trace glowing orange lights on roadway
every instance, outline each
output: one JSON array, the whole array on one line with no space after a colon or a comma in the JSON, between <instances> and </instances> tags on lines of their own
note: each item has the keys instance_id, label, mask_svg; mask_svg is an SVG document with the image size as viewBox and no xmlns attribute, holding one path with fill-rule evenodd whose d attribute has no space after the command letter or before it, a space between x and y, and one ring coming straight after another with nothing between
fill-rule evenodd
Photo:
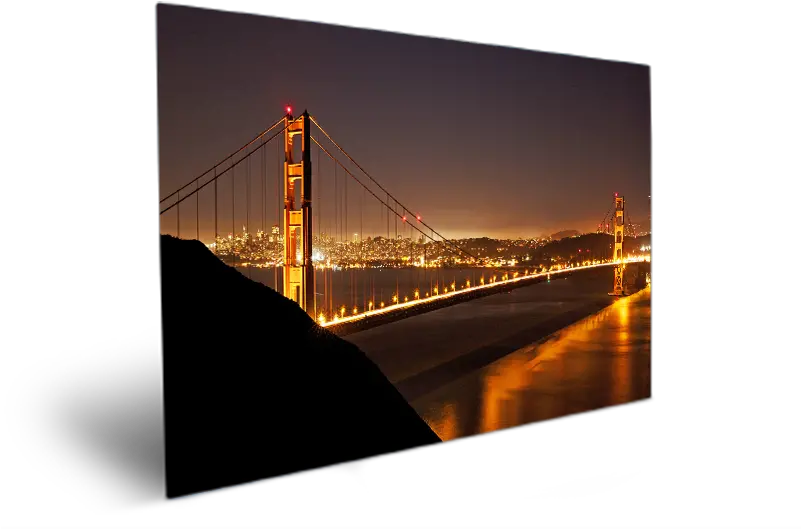
<instances>
[{"instance_id":1,"label":"glowing orange lights on roadway","mask_svg":"<svg viewBox=\"0 0 801 529\"><path fill-rule=\"evenodd\" d=\"M385 306L384 302L380 302L380 308L349 316L344 316L344 306L341 311L342 317L335 316L333 321L326 321L324 316L317 318L321 326L326 327L334 325L363 319L388 312L412 307L416 305L453 297L469 292L496 287L500 285L519 282L538 277L546 277L550 282L550 275L555 274L599 267L616 265L619 261L604 262L580 266L566 267L557 270L509 278L506 273L501 281L494 276L485 284L467 287L459 291L445 288L443 293L439 294L435 286L432 297L418 298L410 300L406 297L404 301L400 303L397 295L393 296L393 305ZM650 259L632 257L621 261L625 262L636 262Z\"/></svg>"}]
</instances>

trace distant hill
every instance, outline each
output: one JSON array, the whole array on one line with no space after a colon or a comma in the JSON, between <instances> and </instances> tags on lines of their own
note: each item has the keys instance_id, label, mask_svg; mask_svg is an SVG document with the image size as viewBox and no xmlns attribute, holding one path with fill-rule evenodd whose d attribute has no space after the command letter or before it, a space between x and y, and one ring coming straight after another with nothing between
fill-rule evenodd
<instances>
[{"instance_id":1,"label":"distant hill","mask_svg":"<svg viewBox=\"0 0 801 529\"><path fill-rule=\"evenodd\" d=\"M580 255L579 250L586 256L588 251L589 256L594 259L606 259L612 257L614 236L610 234L592 233L575 237L567 236L557 241L556 240L537 248L530 252L531 262L538 264L551 262L552 258L562 261L575 259ZM651 246L650 235L636 237L626 237L623 241L623 253L633 252L642 246Z\"/></svg>"},{"instance_id":2,"label":"distant hill","mask_svg":"<svg viewBox=\"0 0 801 529\"><path fill-rule=\"evenodd\" d=\"M550 238L555 241L561 239L580 235L580 232L576 230L564 230L559 232L558 232L551 235Z\"/></svg>"}]
</instances>

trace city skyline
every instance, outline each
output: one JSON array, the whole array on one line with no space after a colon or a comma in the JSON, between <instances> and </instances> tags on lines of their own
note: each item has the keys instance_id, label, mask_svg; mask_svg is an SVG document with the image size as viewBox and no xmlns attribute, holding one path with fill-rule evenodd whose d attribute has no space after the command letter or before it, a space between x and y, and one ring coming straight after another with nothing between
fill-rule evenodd
<instances>
[{"instance_id":1,"label":"city skyline","mask_svg":"<svg viewBox=\"0 0 801 529\"><path fill-rule=\"evenodd\" d=\"M649 70L646 66L288 20L159 5L159 85L160 193L162 197L194 178L267 127L291 104L298 115L306 108L378 180L448 238L534 238L565 230L594 231L618 192L627 197L627 218L641 224L650 216L650 119ZM280 138L253 158L253 183L244 184L245 164L237 168L235 218L231 217L230 183L220 188L222 234L250 221L252 232L277 223L282 205L276 185L283 154ZM330 225L335 168L327 159L314 156L312 162L315 179L314 219L323 218L313 232L379 235L388 227L377 203L363 205L362 219L349 212L349 227ZM201 240L214 240L213 220L208 219L209 196L199 198ZM250 184L253 213L246 213L242 204ZM162 219L162 232L169 232L176 222L167 214ZM194 214L190 213L182 225L194 232ZM193 199L184 204L184 215L195 207Z\"/></svg>"}]
</instances>

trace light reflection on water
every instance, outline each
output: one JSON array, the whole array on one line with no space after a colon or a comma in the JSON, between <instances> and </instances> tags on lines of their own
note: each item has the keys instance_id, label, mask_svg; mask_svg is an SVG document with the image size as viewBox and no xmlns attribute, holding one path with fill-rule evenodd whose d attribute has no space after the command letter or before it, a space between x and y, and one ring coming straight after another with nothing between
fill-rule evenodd
<instances>
[{"instance_id":1,"label":"light reflection on water","mask_svg":"<svg viewBox=\"0 0 801 529\"><path fill-rule=\"evenodd\" d=\"M443 406L436 410L440 412L440 416L429 416L428 423L431 429L442 439L450 439L459 437L459 427L454 403L450 402L446 402Z\"/></svg>"},{"instance_id":2,"label":"light reflection on water","mask_svg":"<svg viewBox=\"0 0 801 529\"><path fill-rule=\"evenodd\" d=\"M617 300L613 305L566 328L541 342L525 346L482 369L411 403L437 434L444 440L486 432L650 397L650 287L634 295Z\"/></svg>"}]
</instances>

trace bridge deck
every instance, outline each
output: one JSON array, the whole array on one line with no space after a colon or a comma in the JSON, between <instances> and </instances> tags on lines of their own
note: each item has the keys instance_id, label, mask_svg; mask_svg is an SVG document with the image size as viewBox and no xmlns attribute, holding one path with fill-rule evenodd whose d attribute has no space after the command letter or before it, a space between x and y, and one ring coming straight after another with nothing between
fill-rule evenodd
<instances>
[{"instance_id":1,"label":"bridge deck","mask_svg":"<svg viewBox=\"0 0 801 529\"><path fill-rule=\"evenodd\" d=\"M620 299L611 306L564 329L543 342L526 346L427 395L410 403L443 440L487 432L650 397L650 287L629 297Z\"/></svg>"}]
</instances>

